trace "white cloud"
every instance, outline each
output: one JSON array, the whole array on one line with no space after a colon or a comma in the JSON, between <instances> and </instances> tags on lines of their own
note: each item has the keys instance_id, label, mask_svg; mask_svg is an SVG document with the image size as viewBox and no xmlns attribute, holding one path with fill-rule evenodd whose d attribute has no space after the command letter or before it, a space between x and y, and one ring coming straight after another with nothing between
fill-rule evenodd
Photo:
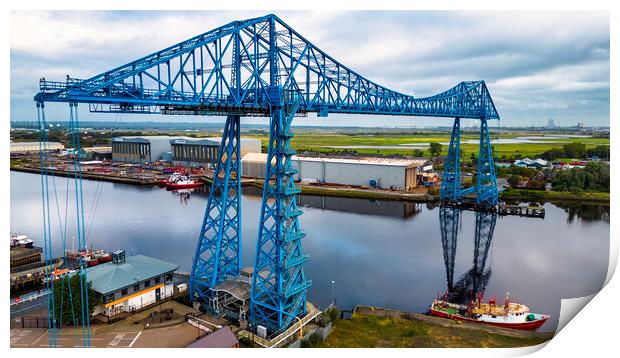
<instances>
[{"instance_id":1,"label":"white cloud","mask_svg":"<svg viewBox=\"0 0 620 358\"><path fill-rule=\"evenodd\" d=\"M276 15L317 46L335 58L371 80L398 91L422 97L438 93L464 80L486 79L500 112L518 123L519 117L575 117L575 103L590 103L590 118L602 124L609 124L609 103L603 100L609 95L609 14L602 12L339 12L324 11L303 12L277 12ZM232 21L261 16L266 13L257 11L229 12L12 12L11 17L11 93L13 106L19 107L28 104L27 114L40 77L63 80L66 74L81 78L89 77ZM20 108L12 108L12 113L20 113Z\"/></svg>"}]
</instances>

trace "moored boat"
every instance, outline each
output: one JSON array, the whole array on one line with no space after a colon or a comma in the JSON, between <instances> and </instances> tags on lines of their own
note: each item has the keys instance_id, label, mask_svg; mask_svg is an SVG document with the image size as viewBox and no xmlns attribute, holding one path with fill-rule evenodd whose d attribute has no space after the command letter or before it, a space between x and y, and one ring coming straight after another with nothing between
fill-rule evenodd
<instances>
[{"instance_id":1,"label":"moored boat","mask_svg":"<svg viewBox=\"0 0 620 358\"><path fill-rule=\"evenodd\" d=\"M92 267L102 263L104 263L112 261L112 257L109 252L101 249L97 250L78 250L80 251L72 250L67 250L65 254L67 258L79 263L80 258L85 262L87 267Z\"/></svg>"},{"instance_id":2,"label":"moored boat","mask_svg":"<svg viewBox=\"0 0 620 358\"><path fill-rule=\"evenodd\" d=\"M10 246L13 247L21 247L32 248L34 244L34 243L27 235L21 234L11 234L10 239Z\"/></svg>"},{"instance_id":3,"label":"moored boat","mask_svg":"<svg viewBox=\"0 0 620 358\"><path fill-rule=\"evenodd\" d=\"M203 183L197 180L193 179L192 179L188 176L181 176L179 179L174 182L168 182L165 187L169 190L183 189L190 188L196 188L204 185Z\"/></svg>"},{"instance_id":4,"label":"moored boat","mask_svg":"<svg viewBox=\"0 0 620 358\"><path fill-rule=\"evenodd\" d=\"M437 299L433 301L430 311L430 315L462 321L487 324L500 327L524 330L536 330L548 320L551 316L531 312L528 306L518 303L510 302L507 298L504 305L496 305L494 298L487 303L482 303L480 299L467 305L452 303L442 300Z\"/></svg>"}]
</instances>

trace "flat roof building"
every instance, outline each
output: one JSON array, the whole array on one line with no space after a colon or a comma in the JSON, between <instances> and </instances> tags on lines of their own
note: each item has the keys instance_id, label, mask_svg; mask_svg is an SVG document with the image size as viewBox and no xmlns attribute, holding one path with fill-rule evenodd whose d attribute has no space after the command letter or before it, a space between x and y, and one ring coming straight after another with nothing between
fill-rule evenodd
<instances>
[{"instance_id":1,"label":"flat roof building","mask_svg":"<svg viewBox=\"0 0 620 358\"><path fill-rule=\"evenodd\" d=\"M176 138L171 140L172 161L174 165L189 166L214 167L219 157L219 149L222 138L213 137L208 138ZM240 142L240 153L241 157L249 153L261 153L261 143L259 139L241 137Z\"/></svg>"},{"instance_id":2,"label":"flat roof building","mask_svg":"<svg viewBox=\"0 0 620 358\"><path fill-rule=\"evenodd\" d=\"M366 186L402 190L409 190L417 187L420 180L419 175L424 171L431 169L430 161L426 159L407 159L373 158L351 159L302 157L292 156L294 165L298 172L295 176L295 180L306 182L314 182L356 186ZM242 158L243 175L260 178L264 178L265 174L267 155L250 153Z\"/></svg>"},{"instance_id":3,"label":"flat roof building","mask_svg":"<svg viewBox=\"0 0 620 358\"><path fill-rule=\"evenodd\" d=\"M115 137L112 141L112 160L122 162L133 163L154 162L160 160L164 152L170 151L170 136L128 136L126 137Z\"/></svg>"},{"instance_id":4,"label":"flat roof building","mask_svg":"<svg viewBox=\"0 0 620 358\"><path fill-rule=\"evenodd\" d=\"M41 148L41 144L38 142L10 142L10 154L39 152ZM44 144L45 148L43 148L47 151L64 150L64 145L58 142L47 142Z\"/></svg>"},{"instance_id":5,"label":"flat roof building","mask_svg":"<svg viewBox=\"0 0 620 358\"><path fill-rule=\"evenodd\" d=\"M112 146L112 157L114 161L118 161L132 163L155 162L163 159L170 159L174 165L204 167L214 167L218 159L218 155L221 138L214 137L206 138L182 137L160 136L130 136L128 137L118 137L113 139ZM240 145L240 154L243 156L248 153L261 153L261 144L260 140L252 138L241 138Z\"/></svg>"},{"instance_id":6,"label":"flat roof building","mask_svg":"<svg viewBox=\"0 0 620 358\"><path fill-rule=\"evenodd\" d=\"M87 268L87 279L92 282L92 286L101 300L101 304L95 308L94 315L100 314L111 317L124 312L132 312L149 306L173 295L174 291L173 273L177 270L178 266L168 262L143 255L129 256L125 257L125 250L119 250L113 253L113 261Z\"/></svg>"}]
</instances>

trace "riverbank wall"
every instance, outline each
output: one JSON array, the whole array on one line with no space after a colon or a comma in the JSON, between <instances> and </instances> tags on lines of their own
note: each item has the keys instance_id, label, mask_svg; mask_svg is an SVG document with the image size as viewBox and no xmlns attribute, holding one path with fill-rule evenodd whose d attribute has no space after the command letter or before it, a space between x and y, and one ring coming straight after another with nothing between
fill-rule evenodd
<instances>
[{"instance_id":1,"label":"riverbank wall","mask_svg":"<svg viewBox=\"0 0 620 358\"><path fill-rule=\"evenodd\" d=\"M302 195L336 197L373 200L398 201L424 203L439 203L439 195L432 195L425 191L421 191L412 193L406 192L375 189L366 189L351 187L324 186L299 183ZM518 189L500 192L500 200L569 203L601 204L610 205L610 193L590 192L584 192L574 193L570 192L542 191ZM88 172L84 172L80 175L85 179L121 183L135 185L158 185L158 181L154 179L147 179L106 175ZM263 189L263 180L258 179L242 178L242 187L249 186ZM11 166L10 170L39 174L41 169L22 166ZM65 177L74 177L74 172L55 170L49 174ZM197 179L208 185L212 182L212 178L200 175Z\"/></svg>"}]
</instances>

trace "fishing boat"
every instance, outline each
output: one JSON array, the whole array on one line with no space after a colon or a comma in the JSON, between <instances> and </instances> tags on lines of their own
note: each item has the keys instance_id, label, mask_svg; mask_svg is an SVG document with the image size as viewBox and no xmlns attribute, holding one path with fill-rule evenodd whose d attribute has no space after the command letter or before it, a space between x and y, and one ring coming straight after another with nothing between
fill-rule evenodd
<instances>
[{"instance_id":1,"label":"fishing boat","mask_svg":"<svg viewBox=\"0 0 620 358\"><path fill-rule=\"evenodd\" d=\"M433 301L430 311L430 315L461 321L486 324L500 327L524 330L536 330L548 320L551 316L538 313L532 313L527 305L509 301L507 294L506 299L503 305L497 305L495 299L491 299L486 303L481 303L481 296L467 305L447 302L445 299L437 299Z\"/></svg>"},{"instance_id":2,"label":"fishing boat","mask_svg":"<svg viewBox=\"0 0 620 358\"><path fill-rule=\"evenodd\" d=\"M80 250L79 251L73 250L66 250L66 257L74 261L79 263L80 258L85 262L87 267L92 267L102 263L108 262L112 261L112 255L107 251L99 249L100 250L94 250Z\"/></svg>"}]
</instances>

